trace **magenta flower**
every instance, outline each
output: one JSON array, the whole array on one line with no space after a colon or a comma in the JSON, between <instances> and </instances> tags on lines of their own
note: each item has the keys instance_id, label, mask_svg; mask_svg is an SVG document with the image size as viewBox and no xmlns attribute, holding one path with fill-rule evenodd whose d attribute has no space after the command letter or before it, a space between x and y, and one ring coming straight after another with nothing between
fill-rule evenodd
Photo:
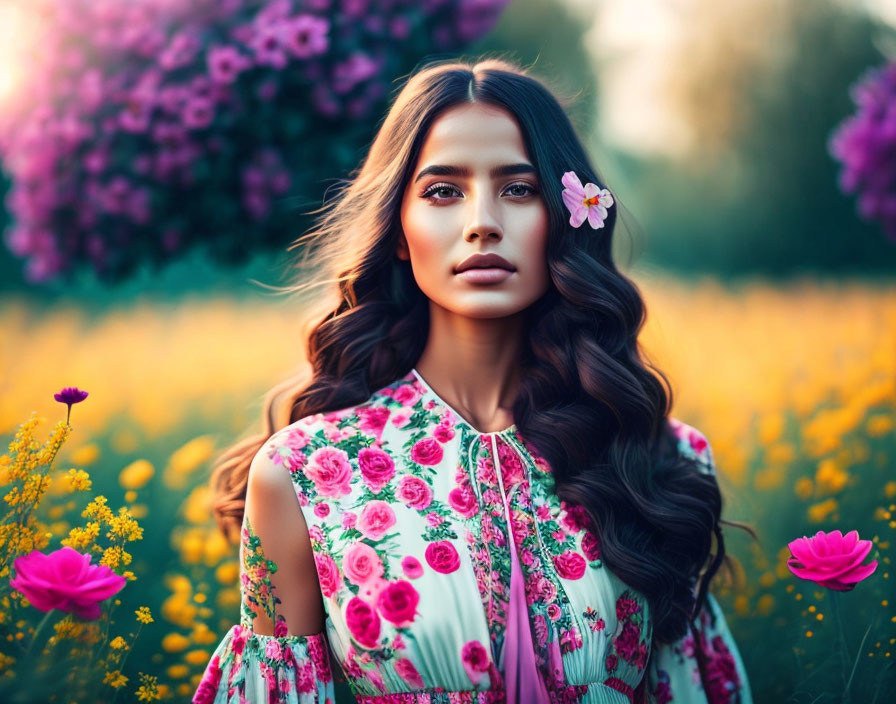
<instances>
[{"instance_id":1,"label":"magenta flower","mask_svg":"<svg viewBox=\"0 0 896 704\"><path fill-rule=\"evenodd\" d=\"M564 203L571 212L570 225L577 228L587 219L592 228L597 229L604 227L604 221L608 214L607 208L614 204L613 195L606 189L601 189L598 185L589 182L583 187L580 180L574 172L570 171L563 174L561 181L566 188L561 192Z\"/></svg>"},{"instance_id":2,"label":"magenta flower","mask_svg":"<svg viewBox=\"0 0 896 704\"><path fill-rule=\"evenodd\" d=\"M82 402L89 395L88 392L81 390L76 387L66 387L54 395L54 399L59 402L67 404L67 416L66 423L69 422L71 407L74 404Z\"/></svg>"},{"instance_id":3,"label":"magenta flower","mask_svg":"<svg viewBox=\"0 0 896 704\"><path fill-rule=\"evenodd\" d=\"M309 58L326 52L329 46L329 39L327 35L330 27L328 20L311 15L303 14L289 20L281 29L283 36L283 42L286 48L295 56L299 58Z\"/></svg>"},{"instance_id":4,"label":"magenta flower","mask_svg":"<svg viewBox=\"0 0 896 704\"><path fill-rule=\"evenodd\" d=\"M874 572L877 566L877 559L866 565L861 564L872 548L872 540L859 540L857 530L851 531L844 536L839 529L828 533L820 531L812 538L802 537L787 544L793 556L786 564L794 575L836 591L848 591L853 589L857 583L864 580Z\"/></svg>"},{"instance_id":5,"label":"magenta flower","mask_svg":"<svg viewBox=\"0 0 896 704\"><path fill-rule=\"evenodd\" d=\"M111 597L122 589L127 581L125 577L116 574L108 566L90 564L90 555L79 552L71 547L66 546L47 555L36 550L24 556L17 557L13 565L16 575L10 582L11 587L25 596L34 607L43 612L47 612L53 609L70 612L83 619L94 620L101 616L100 602Z\"/></svg>"}]
</instances>

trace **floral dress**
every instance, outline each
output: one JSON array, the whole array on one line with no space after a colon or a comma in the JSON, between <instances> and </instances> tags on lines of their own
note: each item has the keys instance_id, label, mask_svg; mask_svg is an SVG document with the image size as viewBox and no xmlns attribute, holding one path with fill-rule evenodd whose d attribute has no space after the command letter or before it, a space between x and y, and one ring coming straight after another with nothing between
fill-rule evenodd
<instances>
[{"instance_id":1,"label":"floral dress","mask_svg":"<svg viewBox=\"0 0 896 704\"><path fill-rule=\"evenodd\" d=\"M697 622L699 639L709 660L701 675L695 656L693 632L651 654L652 623L646 597L626 585L602 563L600 545L581 507L564 504L556 495L550 468L514 427L485 434L473 428L412 369L406 376L375 392L367 402L343 410L306 417L274 433L255 457L289 472L310 535L326 617L324 631L311 635L288 635L282 619L271 637L251 631L253 611L273 614L276 601L267 578L272 569L251 526L243 522L242 620L225 635L211 659L194 699L195 704L260 703L328 704L335 701L334 665L339 665L358 704L575 702L583 704L629 704L638 700L661 704L753 703L745 669L722 612L711 594ZM698 460L701 472L714 472L711 448L700 431L672 418L681 451Z\"/></svg>"}]
</instances>

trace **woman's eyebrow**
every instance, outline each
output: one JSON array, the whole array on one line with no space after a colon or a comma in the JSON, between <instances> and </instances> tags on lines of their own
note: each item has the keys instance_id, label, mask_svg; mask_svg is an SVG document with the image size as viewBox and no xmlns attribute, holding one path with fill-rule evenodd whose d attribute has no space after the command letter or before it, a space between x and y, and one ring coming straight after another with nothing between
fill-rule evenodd
<instances>
[{"instance_id":1,"label":"woman's eyebrow","mask_svg":"<svg viewBox=\"0 0 896 704\"><path fill-rule=\"evenodd\" d=\"M423 169L419 172L414 180L415 183L428 175L455 177L469 177L472 173L467 167L450 165L431 165ZM504 176L522 174L536 174L535 169L530 163L519 163L498 166L491 169L489 173L491 178L496 178Z\"/></svg>"}]
</instances>

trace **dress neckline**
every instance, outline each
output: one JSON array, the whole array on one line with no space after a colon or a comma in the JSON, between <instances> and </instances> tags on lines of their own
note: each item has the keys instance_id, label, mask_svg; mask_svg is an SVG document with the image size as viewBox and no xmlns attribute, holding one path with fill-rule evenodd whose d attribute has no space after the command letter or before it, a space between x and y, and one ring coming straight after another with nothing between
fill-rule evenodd
<instances>
[{"instance_id":1,"label":"dress neckline","mask_svg":"<svg viewBox=\"0 0 896 704\"><path fill-rule=\"evenodd\" d=\"M481 431L476 428L454 408L435 392L426 380L421 375L416 368L412 368L411 372L416 379L424 388L437 402L455 415L458 421L464 425L475 434L480 435L501 435L513 432L517 429L515 423L502 430L489 432Z\"/></svg>"}]
</instances>

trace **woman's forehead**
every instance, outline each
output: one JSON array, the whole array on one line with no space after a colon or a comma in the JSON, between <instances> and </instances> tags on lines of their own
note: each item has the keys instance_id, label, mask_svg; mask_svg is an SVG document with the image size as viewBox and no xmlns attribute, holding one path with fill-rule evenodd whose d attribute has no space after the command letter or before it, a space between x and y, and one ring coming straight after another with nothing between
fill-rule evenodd
<instances>
[{"instance_id":1,"label":"woman's forehead","mask_svg":"<svg viewBox=\"0 0 896 704\"><path fill-rule=\"evenodd\" d=\"M455 107L445 111L433 123L424 141L418 160L419 169L434 164L450 164L475 168L492 166L497 163L513 163L528 161L521 132L513 116L506 110L493 106L474 103Z\"/></svg>"}]
</instances>

